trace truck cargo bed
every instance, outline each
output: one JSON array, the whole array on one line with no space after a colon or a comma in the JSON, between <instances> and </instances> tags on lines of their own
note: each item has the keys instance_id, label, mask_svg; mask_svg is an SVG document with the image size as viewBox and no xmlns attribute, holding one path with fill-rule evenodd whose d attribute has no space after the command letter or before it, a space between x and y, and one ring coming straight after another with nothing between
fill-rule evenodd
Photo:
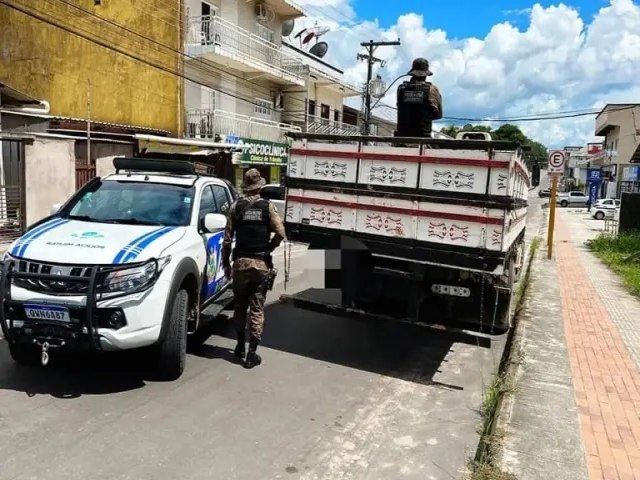
<instances>
[{"instance_id":1,"label":"truck cargo bed","mask_svg":"<svg viewBox=\"0 0 640 480\"><path fill-rule=\"evenodd\" d=\"M286 187L286 222L289 236L294 240L306 242L318 248L336 248L336 238L345 235L360 239L377 255L388 255L420 261L492 271L523 236L526 220L529 174L522 160L520 149L516 145L503 142L386 138L383 145L369 145L370 137L332 137L334 143L326 143L326 137L298 134L291 149Z\"/></svg>"}]
</instances>

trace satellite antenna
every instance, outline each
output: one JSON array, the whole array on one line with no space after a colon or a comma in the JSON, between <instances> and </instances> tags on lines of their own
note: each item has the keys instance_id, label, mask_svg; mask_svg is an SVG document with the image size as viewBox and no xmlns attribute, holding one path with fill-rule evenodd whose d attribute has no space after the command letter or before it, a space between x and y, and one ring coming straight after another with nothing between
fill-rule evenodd
<instances>
[{"instance_id":1,"label":"satellite antenna","mask_svg":"<svg viewBox=\"0 0 640 480\"><path fill-rule=\"evenodd\" d=\"M323 41L322 42L318 42L309 49L309 53L319 58L323 58L326 54L328 50L328 43Z\"/></svg>"},{"instance_id":2,"label":"satellite antenna","mask_svg":"<svg viewBox=\"0 0 640 480\"><path fill-rule=\"evenodd\" d=\"M293 31L293 30L295 26L295 20L291 19L287 20L282 23L282 36L285 37L289 37Z\"/></svg>"}]
</instances>

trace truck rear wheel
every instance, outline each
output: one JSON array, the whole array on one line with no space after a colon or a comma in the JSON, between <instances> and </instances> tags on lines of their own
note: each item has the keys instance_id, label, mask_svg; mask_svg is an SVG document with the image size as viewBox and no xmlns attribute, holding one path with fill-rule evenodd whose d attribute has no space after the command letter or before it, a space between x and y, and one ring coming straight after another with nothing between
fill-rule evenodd
<instances>
[{"instance_id":1,"label":"truck rear wheel","mask_svg":"<svg viewBox=\"0 0 640 480\"><path fill-rule=\"evenodd\" d=\"M161 340L158 346L159 356L158 373L163 380L174 380L180 377L184 370L186 359L187 335L187 325L189 310L189 297L186 289L180 289L175 297L167 330L165 336Z\"/></svg>"}]
</instances>

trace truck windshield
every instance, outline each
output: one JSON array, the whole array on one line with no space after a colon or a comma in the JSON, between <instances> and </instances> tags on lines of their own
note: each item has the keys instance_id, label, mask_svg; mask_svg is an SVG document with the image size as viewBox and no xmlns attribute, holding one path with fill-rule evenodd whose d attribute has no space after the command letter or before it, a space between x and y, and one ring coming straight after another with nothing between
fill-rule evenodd
<instances>
[{"instance_id":1,"label":"truck windshield","mask_svg":"<svg viewBox=\"0 0 640 480\"><path fill-rule=\"evenodd\" d=\"M63 215L67 218L93 222L173 226L184 226L190 223L191 210L194 192L193 187L170 184L112 181L97 181L88 191L76 198Z\"/></svg>"}]
</instances>

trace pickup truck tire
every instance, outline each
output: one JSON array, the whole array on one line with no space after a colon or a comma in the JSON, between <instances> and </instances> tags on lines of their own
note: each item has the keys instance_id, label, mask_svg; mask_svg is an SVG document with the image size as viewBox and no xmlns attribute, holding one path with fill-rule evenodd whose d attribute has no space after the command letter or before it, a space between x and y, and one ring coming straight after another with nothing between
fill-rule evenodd
<instances>
[{"instance_id":1,"label":"pickup truck tire","mask_svg":"<svg viewBox=\"0 0 640 480\"><path fill-rule=\"evenodd\" d=\"M30 346L21 344L13 343L9 343L9 351L11 356L14 361L20 365L29 366L35 366L40 364L40 358L36 349Z\"/></svg>"},{"instance_id":2,"label":"pickup truck tire","mask_svg":"<svg viewBox=\"0 0 640 480\"><path fill-rule=\"evenodd\" d=\"M187 326L189 307L189 297L186 289L181 289L177 293L174 299L170 318L166 333L158 345L159 356L158 373L163 380L174 380L180 377L184 370L186 359L187 335Z\"/></svg>"},{"instance_id":3,"label":"pickup truck tire","mask_svg":"<svg viewBox=\"0 0 640 480\"><path fill-rule=\"evenodd\" d=\"M560 204L563 208L564 208L568 207L569 203L567 200L562 200Z\"/></svg>"}]
</instances>

